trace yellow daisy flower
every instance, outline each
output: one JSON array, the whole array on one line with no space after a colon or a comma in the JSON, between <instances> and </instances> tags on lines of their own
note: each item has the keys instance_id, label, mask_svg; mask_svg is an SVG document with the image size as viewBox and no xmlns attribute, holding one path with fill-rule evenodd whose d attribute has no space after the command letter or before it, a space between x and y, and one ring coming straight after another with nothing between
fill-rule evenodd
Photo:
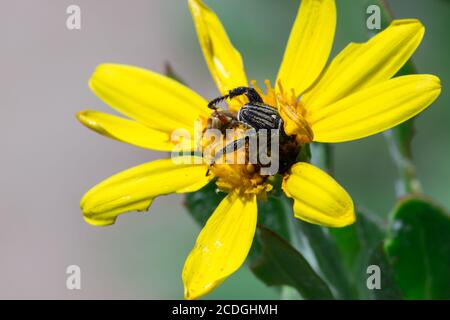
<instances>
[{"instance_id":1,"label":"yellow daisy flower","mask_svg":"<svg viewBox=\"0 0 450 320\"><path fill-rule=\"evenodd\" d=\"M266 104L276 107L284 122L284 131L295 138L299 146L313 141L330 143L354 140L384 131L418 114L436 99L441 90L439 78L432 75L411 75L392 78L418 47L424 33L424 26L416 19L394 20L388 28L365 43L351 43L325 68L331 50L336 24L335 0L302 0L274 87L267 80L265 93L253 83ZM208 164L192 156L184 156L177 159L163 159L144 164L116 174L89 190L81 200L81 208L87 223L100 226L113 224L120 213L147 210L156 196L172 193L195 192L215 178L219 188L228 192L202 230L185 264L182 275L186 299L195 299L211 291L242 265L250 249L256 227L257 215L257 196L264 196L271 188L270 179L260 176L253 165ZM182 127L194 136L196 131L194 123L202 122L204 130L212 111L207 108L208 101L178 82L156 73L131 66L107 64L98 66L90 80L90 87L103 101L128 118L88 110L78 113L78 119L89 128L107 137L148 149L170 151L182 143L182 149L192 150L195 142L174 140L171 132ZM293 165L283 178L283 190L294 202L294 213L297 218L325 226L340 227L353 223L355 219L353 202L345 190L331 177L321 170L307 163L300 162ZM188 0L201 47L211 74L221 94L225 95L234 87L249 86L240 54L233 46L217 16L199 0ZM229 111L236 112L245 102L241 98L229 102Z\"/></svg>"}]
</instances>

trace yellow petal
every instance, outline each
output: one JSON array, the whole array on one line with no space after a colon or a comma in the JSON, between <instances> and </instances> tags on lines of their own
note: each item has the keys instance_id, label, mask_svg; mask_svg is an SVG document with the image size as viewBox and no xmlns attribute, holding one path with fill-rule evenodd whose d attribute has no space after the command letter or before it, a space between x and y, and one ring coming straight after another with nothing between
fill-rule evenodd
<instances>
[{"instance_id":1,"label":"yellow petal","mask_svg":"<svg viewBox=\"0 0 450 320\"><path fill-rule=\"evenodd\" d=\"M419 20L413 19L405 19L401 20L394 20L389 27L366 42L361 44L352 43L347 46L341 53L336 56L319 81L310 91L305 93L302 97L302 101L307 111L314 111L322 108L356 91L379 82L387 80L394 76L397 72L411 56L419 45L424 34L424 27Z\"/></svg>"},{"instance_id":2,"label":"yellow petal","mask_svg":"<svg viewBox=\"0 0 450 320\"><path fill-rule=\"evenodd\" d=\"M220 92L225 95L231 89L241 86L247 86L247 81L241 56L238 51L234 48L216 14L200 0L189 0L189 8L191 12L200 44L202 50L208 67L213 78Z\"/></svg>"},{"instance_id":3,"label":"yellow petal","mask_svg":"<svg viewBox=\"0 0 450 320\"><path fill-rule=\"evenodd\" d=\"M314 133L314 141L323 142L342 142L361 138L384 131L405 121L418 114L433 102L439 96L441 89L439 78L432 75L410 75L394 78L364 89L322 109L308 114L307 119Z\"/></svg>"},{"instance_id":4,"label":"yellow petal","mask_svg":"<svg viewBox=\"0 0 450 320\"><path fill-rule=\"evenodd\" d=\"M180 162L174 163L174 159L168 159L158 160L137 166L119 173L105 180L88 191L81 200L80 205L86 221L91 224L99 226L109 225L114 223L118 215L130 211L140 211L147 210L156 196L174 193L192 192L199 189L209 182L210 177L206 176L207 166L201 163L202 159L187 157L181 157L175 160ZM201 164L194 164L195 159Z\"/></svg>"},{"instance_id":5,"label":"yellow petal","mask_svg":"<svg viewBox=\"0 0 450 320\"><path fill-rule=\"evenodd\" d=\"M193 130L195 121L201 117L207 118L211 111L207 107L207 101L190 89L176 81L156 73L136 67L116 64L103 64L97 67L90 80L90 87L99 98L116 110L148 127L171 134L174 130L182 128Z\"/></svg>"},{"instance_id":6,"label":"yellow petal","mask_svg":"<svg viewBox=\"0 0 450 320\"><path fill-rule=\"evenodd\" d=\"M291 105L287 104L279 104L279 113L282 118L284 122L284 130L287 135L295 135L297 139L300 143L310 143L313 139L313 133L308 123L301 114L301 113L294 109Z\"/></svg>"},{"instance_id":7,"label":"yellow petal","mask_svg":"<svg viewBox=\"0 0 450 320\"><path fill-rule=\"evenodd\" d=\"M172 151L178 143L182 143L186 147L182 150L191 150L192 142L190 141L171 141L168 133L149 128L135 121L96 111L88 110L78 112L77 116L78 120L87 127L98 133L113 139L144 148L161 151Z\"/></svg>"},{"instance_id":8,"label":"yellow petal","mask_svg":"<svg viewBox=\"0 0 450 320\"><path fill-rule=\"evenodd\" d=\"M342 227L351 224L355 221L355 217L354 208L352 200L348 194L333 178L323 171L308 163L300 162L292 166L290 174L284 178L283 185L283 189L286 195L294 199L294 211L295 217L306 221L312 223L330 227Z\"/></svg>"},{"instance_id":9,"label":"yellow petal","mask_svg":"<svg viewBox=\"0 0 450 320\"><path fill-rule=\"evenodd\" d=\"M182 276L185 289L185 299L196 299L208 293L219 285L242 265L249 252L255 232L257 219L257 213L256 196L251 196L251 198L241 198L237 192L233 192L228 195L219 205L209 219L197 238L196 244L186 260L183 271Z\"/></svg>"},{"instance_id":10,"label":"yellow petal","mask_svg":"<svg viewBox=\"0 0 450 320\"><path fill-rule=\"evenodd\" d=\"M282 83L285 88L291 88L295 90L296 94L301 94L315 81L323 69L328 59L332 47L336 23L336 9L334 0L303 0L301 4L289 38L277 79Z\"/></svg>"}]
</instances>

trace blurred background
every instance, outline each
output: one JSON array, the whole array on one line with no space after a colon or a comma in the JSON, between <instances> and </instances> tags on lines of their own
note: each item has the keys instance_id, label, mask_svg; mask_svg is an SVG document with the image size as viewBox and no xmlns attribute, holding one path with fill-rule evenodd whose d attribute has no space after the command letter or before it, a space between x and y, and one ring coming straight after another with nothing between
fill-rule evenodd
<instances>
[{"instance_id":1,"label":"blurred background","mask_svg":"<svg viewBox=\"0 0 450 320\"><path fill-rule=\"evenodd\" d=\"M186 1L142 0L124 1L114 0L44 0L34 1L17 0L2 3L0 13L0 111L0 298L113 299L182 299L181 269L200 229L183 208L181 195L159 197L148 214L127 214L120 217L116 225L106 228L93 228L83 221L79 207L79 198L93 185L116 172L150 160L165 157L164 153L148 151L107 139L84 128L75 118L76 112L83 109L111 110L90 92L87 85L91 73L98 64L105 62L131 64L162 72L167 61L188 84L207 99L218 95L204 62L187 6ZM450 97L447 88L450 78L448 59L450 51L447 32L450 28L450 2L445 0L390 0L391 6L397 18L419 18L427 28L424 40L413 57L419 72L435 74L441 78L443 90L439 100L417 118L413 152L418 174L426 193L446 207L450 207L450 107ZM231 0L223 1L204 1L213 8L221 19L233 43L241 51L250 80L274 80L298 6L299 0ZM385 217L394 204L396 172L382 134L362 140L337 145L335 157L336 178L349 192L357 203ZM337 0L338 20L333 55L351 41L364 41L368 38L365 26L367 0ZM276 292L257 281L246 268L242 268L207 298L214 299L278 299ZM81 266L82 290L66 290L66 267L73 264ZM67 30L66 25L66 9L71 3L81 7L81 30Z\"/></svg>"}]
</instances>

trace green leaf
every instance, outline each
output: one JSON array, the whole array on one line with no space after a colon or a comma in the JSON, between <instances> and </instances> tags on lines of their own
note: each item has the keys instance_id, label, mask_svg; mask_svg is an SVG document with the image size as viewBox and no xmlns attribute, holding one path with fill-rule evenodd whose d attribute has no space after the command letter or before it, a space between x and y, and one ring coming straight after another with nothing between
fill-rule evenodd
<instances>
[{"instance_id":1,"label":"green leaf","mask_svg":"<svg viewBox=\"0 0 450 320\"><path fill-rule=\"evenodd\" d=\"M334 163L334 149L331 144L323 143L317 143L315 142L310 144L311 156L311 163L316 166L320 168L333 176L334 167L333 169Z\"/></svg>"},{"instance_id":2,"label":"green leaf","mask_svg":"<svg viewBox=\"0 0 450 320\"><path fill-rule=\"evenodd\" d=\"M311 250L321 273L330 285L335 289L336 295L339 299L349 299L354 298L351 288L348 275L345 268L337 246L329 232L330 229L302 221L296 219L295 223L298 234L307 239L307 243Z\"/></svg>"},{"instance_id":3,"label":"green leaf","mask_svg":"<svg viewBox=\"0 0 450 320\"><path fill-rule=\"evenodd\" d=\"M274 232L281 237L290 242L290 236L289 227L287 219L287 215L285 212L285 208L283 202L282 195L269 195L267 201L258 201L258 225L263 226L268 229ZM260 259L261 253L261 245L259 241L254 241L251 250L249 254L249 261L251 264L253 260Z\"/></svg>"},{"instance_id":4,"label":"green leaf","mask_svg":"<svg viewBox=\"0 0 450 320\"><path fill-rule=\"evenodd\" d=\"M421 184L417 177L415 168L412 157L411 148L411 144L415 131L414 123L415 117L389 130L384 133L390 152L394 162L397 167L400 176L397 182L397 195L400 196L411 193L418 193L422 192ZM393 19L393 14L386 0L377 0L375 1L371 0L366 2L367 6L371 4L377 4L381 10L381 26L382 30L386 29ZM397 73L396 76L414 74L418 73L413 61L410 58ZM369 30L369 35L373 36L379 31L377 30Z\"/></svg>"},{"instance_id":5,"label":"green leaf","mask_svg":"<svg viewBox=\"0 0 450 320\"><path fill-rule=\"evenodd\" d=\"M262 254L259 260L254 261L251 265L252 270L256 276L269 286L276 286L287 285L295 288L301 295L304 299L333 299L333 296L328 286L317 274L311 267L303 256L285 240L271 231L264 227L260 226L257 233L257 238L261 244Z\"/></svg>"},{"instance_id":6,"label":"green leaf","mask_svg":"<svg viewBox=\"0 0 450 320\"><path fill-rule=\"evenodd\" d=\"M274 186L274 190L268 194L267 200L264 201L262 200L258 202L258 224L263 226L278 234L280 236L290 242L291 238L289 227L289 223L288 219L293 219L293 216L287 212L286 201L287 198L281 190L281 178L277 176L277 180L273 182Z\"/></svg>"},{"instance_id":7,"label":"green leaf","mask_svg":"<svg viewBox=\"0 0 450 320\"><path fill-rule=\"evenodd\" d=\"M375 265L379 267L381 272L381 278L380 289L375 289L369 290L365 281L364 283L366 290L370 291L370 296L375 299L380 300L399 300L404 298L395 280L394 270L389 262L384 249L383 242L381 242L376 246L375 250L372 250L368 260L367 266L371 265ZM369 275L366 273L366 280Z\"/></svg>"},{"instance_id":8,"label":"green leaf","mask_svg":"<svg viewBox=\"0 0 450 320\"><path fill-rule=\"evenodd\" d=\"M357 219L354 224L343 228L334 228L329 230L335 240L343 261L344 267L349 275L351 285L354 293L360 298L367 299L374 298L373 292L367 288L366 283L367 276L366 272L367 268L370 264L369 259L376 249L384 237L384 231L380 222L373 219L374 215L369 214L362 210L358 210Z\"/></svg>"},{"instance_id":9,"label":"green leaf","mask_svg":"<svg viewBox=\"0 0 450 320\"><path fill-rule=\"evenodd\" d=\"M340 252L344 261L345 267L350 275L351 284L359 299L380 299L384 300L391 299L401 299L402 295L395 281L392 268L389 263L385 254L382 243L385 236L385 230L380 221L374 219L375 215L362 210L358 210L357 219L355 224L342 228L330 229L331 233L334 237ZM369 289L367 285L367 280L369 276L366 269L372 265L378 265L381 271L381 289Z\"/></svg>"},{"instance_id":10,"label":"green leaf","mask_svg":"<svg viewBox=\"0 0 450 320\"><path fill-rule=\"evenodd\" d=\"M299 153L296 158L297 162L310 162L312 154L311 153L311 148L310 144L306 144L302 146Z\"/></svg>"},{"instance_id":11,"label":"green leaf","mask_svg":"<svg viewBox=\"0 0 450 320\"><path fill-rule=\"evenodd\" d=\"M426 199L414 197L408 197L399 203L392 213L390 222L388 238L385 243L385 249L395 272L395 277L406 299L450 299L450 214Z\"/></svg>"}]
</instances>

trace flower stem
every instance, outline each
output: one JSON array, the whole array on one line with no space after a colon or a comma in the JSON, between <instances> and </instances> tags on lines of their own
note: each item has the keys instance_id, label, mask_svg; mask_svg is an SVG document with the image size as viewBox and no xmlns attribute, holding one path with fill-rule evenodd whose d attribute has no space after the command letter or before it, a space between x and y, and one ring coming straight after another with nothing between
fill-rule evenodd
<instances>
[{"instance_id":1,"label":"flower stem","mask_svg":"<svg viewBox=\"0 0 450 320\"><path fill-rule=\"evenodd\" d=\"M333 289L333 294L339 299L350 299L354 298L349 277L342 263L342 261L335 239L331 237L327 228L300 221L292 221L296 231L295 235L305 240L301 241L302 246L301 251L311 264ZM311 150L309 159L303 159L333 175L333 149L330 144L318 143L313 143L309 145Z\"/></svg>"},{"instance_id":2,"label":"flower stem","mask_svg":"<svg viewBox=\"0 0 450 320\"><path fill-rule=\"evenodd\" d=\"M399 173L399 178L396 190L399 197L409 193L422 193L421 183L417 177L416 170L412 157L411 144L415 132L414 125L414 118L413 118L399 125L384 133L388 146L391 155ZM382 25L385 27L393 20L393 14L387 0L378 0L379 6L381 10ZM398 71L397 76L417 73L417 69L411 59Z\"/></svg>"},{"instance_id":3,"label":"flower stem","mask_svg":"<svg viewBox=\"0 0 450 320\"><path fill-rule=\"evenodd\" d=\"M334 172L334 152L332 145L324 143L312 143L311 146L311 151L312 155L311 162L316 166L324 170L332 176Z\"/></svg>"}]
</instances>

